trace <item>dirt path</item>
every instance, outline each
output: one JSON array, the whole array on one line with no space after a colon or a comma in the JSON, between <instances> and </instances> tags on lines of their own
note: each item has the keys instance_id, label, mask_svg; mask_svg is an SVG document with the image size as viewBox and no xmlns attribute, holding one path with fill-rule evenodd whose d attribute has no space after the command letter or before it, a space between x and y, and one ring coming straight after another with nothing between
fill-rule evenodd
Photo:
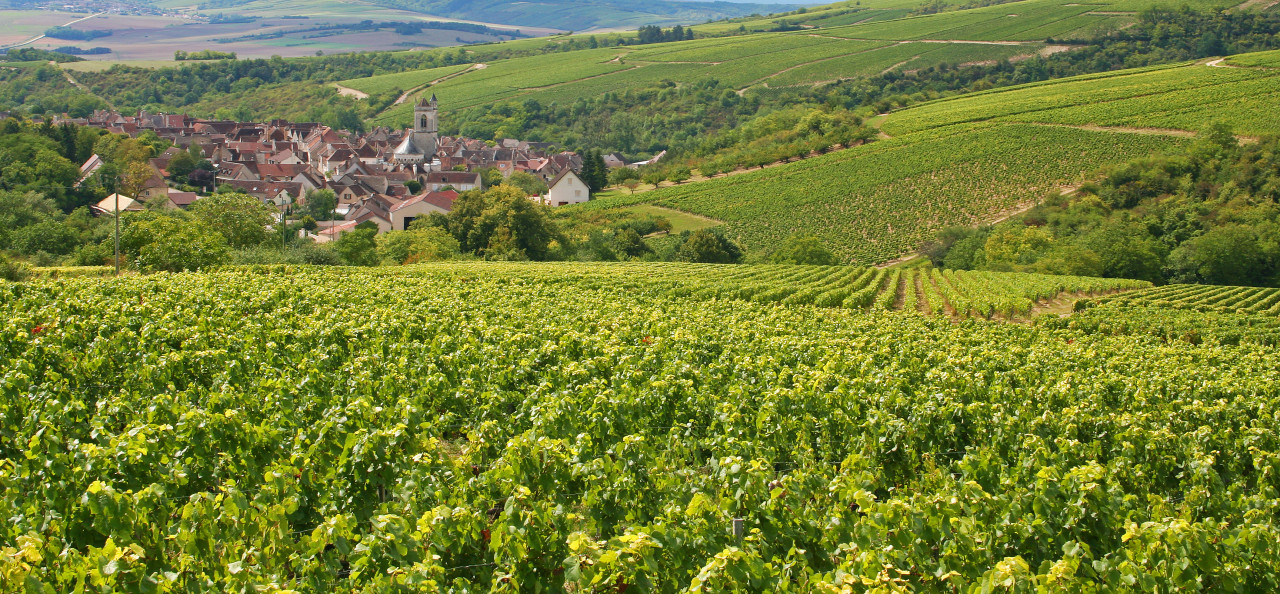
<instances>
[{"instance_id":1,"label":"dirt path","mask_svg":"<svg viewBox=\"0 0 1280 594\"><path fill-rule=\"evenodd\" d=\"M908 289L913 291L914 287L911 282L912 276L909 271L900 276L898 284L893 287L895 297L893 302L892 309L896 311L902 310L905 303Z\"/></svg>"},{"instance_id":2,"label":"dirt path","mask_svg":"<svg viewBox=\"0 0 1280 594\"><path fill-rule=\"evenodd\" d=\"M367 93L337 84L338 83L332 83L336 88L339 95L355 97L357 99L366 99L370 96Z\"/></svg>"},{"instance_id":3,"label":"dirt path","mask_svg":"<svg viewBox=\"0 0 1280 594\"><path fill-rule=\"evenodd\" d=\"M879 73L882 76L902 66L903 66L916 59L920 57L917 55L889 67Z\"/></svg>"},{"instance_id":4,"label":"dirt path","mask_svg":"<svg viewBox=\"0 0 1280 594\"><path fill-rule=\"evenodd\" d=\"M94 94L89 88L78 81L71 75L70 71L60 69L67 81L81 91L89 95L100 99L107 105L110 110L117 111L115 106L110 101L103 97Z\"/></svg>"},{"instance_id":5,"label":"dirt path","mask_svg":"<svg viewBox=\"0 0 1280 594\"><path fill-rule=\"evenodd\" d=\"M931 305L928 303L926 295L922 285L924 274L914 274L912 277L912 283L911 290L914 290L917 296L917 310L926 313L930 311Z\"/></svg>"},{"instance_id":6,"label":"dirt path","mask_svg":"<svg viewBox=\"0 0 1280 594\"><path fill-rule=\"evenodd\" d=\"M1260 12L1266 11L1280 3L1280 0L1247 0L1230 10L1234 12L1240 12L1250 10L1256 10Z\"/></svg>"},{"instance_id":7,"label":"dirt path","mask_svg":"<svg viewBox=\"0 0 1280 594\"><path fill-rule=\"evenodd\" d=\"M425 83L405 92L394 101L392 105L400 105L407 101L410 96L426 88L462 75L475 70L481 70L487 68L487 64L477 63L467 68L462 70Z\"/></svg>"}]
</instances>

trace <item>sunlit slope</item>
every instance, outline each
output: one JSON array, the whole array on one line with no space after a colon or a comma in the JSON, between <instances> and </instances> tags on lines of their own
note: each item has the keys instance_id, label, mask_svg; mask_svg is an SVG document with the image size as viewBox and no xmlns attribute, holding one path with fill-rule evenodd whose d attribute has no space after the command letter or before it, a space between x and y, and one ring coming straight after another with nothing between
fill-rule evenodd
<instances>
[{"instance_id":1,"label":"sunlit slope","mask_svg":"<svg viewBox=\"0 0 1280 594\"><path fill-rule=\"evenodd\" d=\"M918 5L888 1L830 5L802 13L756 20L737 20L694 27L703 34L742 30L745 34L666 43L570 51L511 58L504 51L522 52L563 44L583 36L523 40L470 48L470 58L485 65L434 85L431 90L441 96L444 113L505 100L571 101L608 92L653 86L664 81L685 85L713 79L743 91L755 88L797 87L874 75L893 70L919 69L946 63L954 65L1032 56L1043 49L1047 40L1076 40L1134 23L1138 10L1159 4L1150 0L1084 4L1059 0L1027 0L974 9L910 16L905 13ZM390 85L408 91L439 80L437 71L418 71L343 82L344 86L360 89ZM408 105L394 106L376 119L378 124L405 125L410 117ZM1202 8L1226 7L1231 4L1210 0L1196 4ZM766 32L784 23L798 31Z\"/></svg>"},{"instance_id":2,"label":"sunlit slope","mask_svg":"<svg viewBox=\"0 0 1280 594\"><path fill-rule=\"evenodd\" d=\"M1154 136L1018 124L994 124L975 126L957 126L879 142L765 170L661 189L629 198L724 220L726 232L750 250L768 251L791 234L816 235L845 261L864 264L886 261L914 249L944 226L974 225L1058 191L1062 186L1083 181L1100 163L1135 157L1164 149L1177 139ZM629 199L597 201L578 208L606 208Z\"/></svg>"},{"instance_id":3,"label":"sunlit slope","mask_svg":"<svg viewBox=\"0 0 1280 594\"><path fill-rule=\"evenodd\" d=\"M890 134L897 135L959 123L986 121L1025 122L1082 126L1087 125L1197 131L1214 121L1231 125L1238 133L1255 135L1280 132L1280 118L1276 118L1275 107L1280 104L1280 69L1211 66L1218 61L1202 61L1139 71L1125 71L1080 77L980 93L937 101L904 110L889 117L882 128ZM1277 59L1275 51L1230 58L1233 65Z\"/></svg>"},{"instance_id":4,"label":"sunlit slope","mask_svg":"<svg viewBox=\"0 0 1280 594\"><path fill-rule=\"evenodd\" d=\"M651 87L666 80L681 85L715 80L734 88L807 86L839 79L868 76L895 69L924 68L942 63L959 64L1034 55L1044 46L1038 42L1001 45L981 43L935 43L845 39L827 36L790 33L765 33L637 46L615 47L494 60L431 86L431 91L439 96L444 113L505 100L572 101L580 97L593 97L606 92ZM440 79L439 68L344 81L340 84L362 90L392 86L408 91ZM376 119L380 123L404 125L411 115L408 104L391 108Z\"/></svg>"},{"instance_id":5,"label":"sunlit slope","mask_svg":"<svg viewBox=\"0 0 1280 594\"><path fill-rule=\"evenodd\" d=\"M1225 122L1242 135L1280 134L1280 119L1271 114L1280 102L1280 69L1215 67L1199 62L1159 68L1094 75L975 94L924 104L889 114L882 126L890 139L820 157L764 170L669 188L616 200L649 202L725 221L725 230L751 250L767 250L793 234L816 235L850 263L882 262L911 252L945 226L987 223L1089 178L1100 166L1173 149L1213 122ZM577 208L606 208L615 202L603 200ZM1250 63L1266 56L1241 56L1234 63Z\"/></svg>"}]
</instances>

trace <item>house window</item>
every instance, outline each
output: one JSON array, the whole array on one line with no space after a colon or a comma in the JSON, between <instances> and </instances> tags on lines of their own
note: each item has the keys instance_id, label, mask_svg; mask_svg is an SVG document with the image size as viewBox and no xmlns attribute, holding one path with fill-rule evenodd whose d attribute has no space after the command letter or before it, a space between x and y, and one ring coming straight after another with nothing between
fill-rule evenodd
<instances>
[{"instance_id":1,"label":"house window","mask_svg":"<svg viewBox=\"0 0 1280 594\"><path fill-rule=\"evenodd\" d=\"M581 191L579 190L575 190L575 197L580 197L581 195Z\"/></svg>"}]
</instances>

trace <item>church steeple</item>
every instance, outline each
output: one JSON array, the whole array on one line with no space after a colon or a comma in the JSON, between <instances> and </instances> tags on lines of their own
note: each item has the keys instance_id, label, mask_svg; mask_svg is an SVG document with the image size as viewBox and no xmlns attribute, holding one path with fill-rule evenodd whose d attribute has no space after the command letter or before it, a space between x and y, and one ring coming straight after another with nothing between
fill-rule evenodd
<instances>
[{"instance_id":1,"label":"church steeple","mask_svg":"<svg viewBox=\"0 0 1280 594\"><path fill-rule=\"evenodd\" d=\"M413 126L399 146L393 152L395 161L400 163L415 164L430 164L435 156L438 145L437 102L434 93L429 100L422 98L414 106Z\"/></svg>"},{"instance_id":2,"label":"church steeple","mask_svg":"<svg viewBox=\"0 0 1280 594\"><path fill-rule=\"evenodd\" d=\"M436 134L438 130L437 121L437 99L433 92L430 100L422 99L415 105L414 112L414 132Z\"/></svg>"}]
</instances>

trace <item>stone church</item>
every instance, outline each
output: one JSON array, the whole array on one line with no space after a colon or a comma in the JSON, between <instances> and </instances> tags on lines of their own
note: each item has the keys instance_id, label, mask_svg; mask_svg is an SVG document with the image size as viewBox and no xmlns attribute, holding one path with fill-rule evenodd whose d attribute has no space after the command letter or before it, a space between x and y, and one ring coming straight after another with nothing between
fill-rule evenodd
<instances>
[{"instance_id":1,"label":"stone church","mask_svg":"<svg viewBox=\"0 0 1280 594\"><path fill-rule=\"evenodd\" d=\"M429 171L438 147L437 98L433 93L430 99L422 99L414 106L414 125L412 131L408 132L402 142L394 149L392 157L395 163L412 166L419 171Z\"/></svg>"}]
</instances>

